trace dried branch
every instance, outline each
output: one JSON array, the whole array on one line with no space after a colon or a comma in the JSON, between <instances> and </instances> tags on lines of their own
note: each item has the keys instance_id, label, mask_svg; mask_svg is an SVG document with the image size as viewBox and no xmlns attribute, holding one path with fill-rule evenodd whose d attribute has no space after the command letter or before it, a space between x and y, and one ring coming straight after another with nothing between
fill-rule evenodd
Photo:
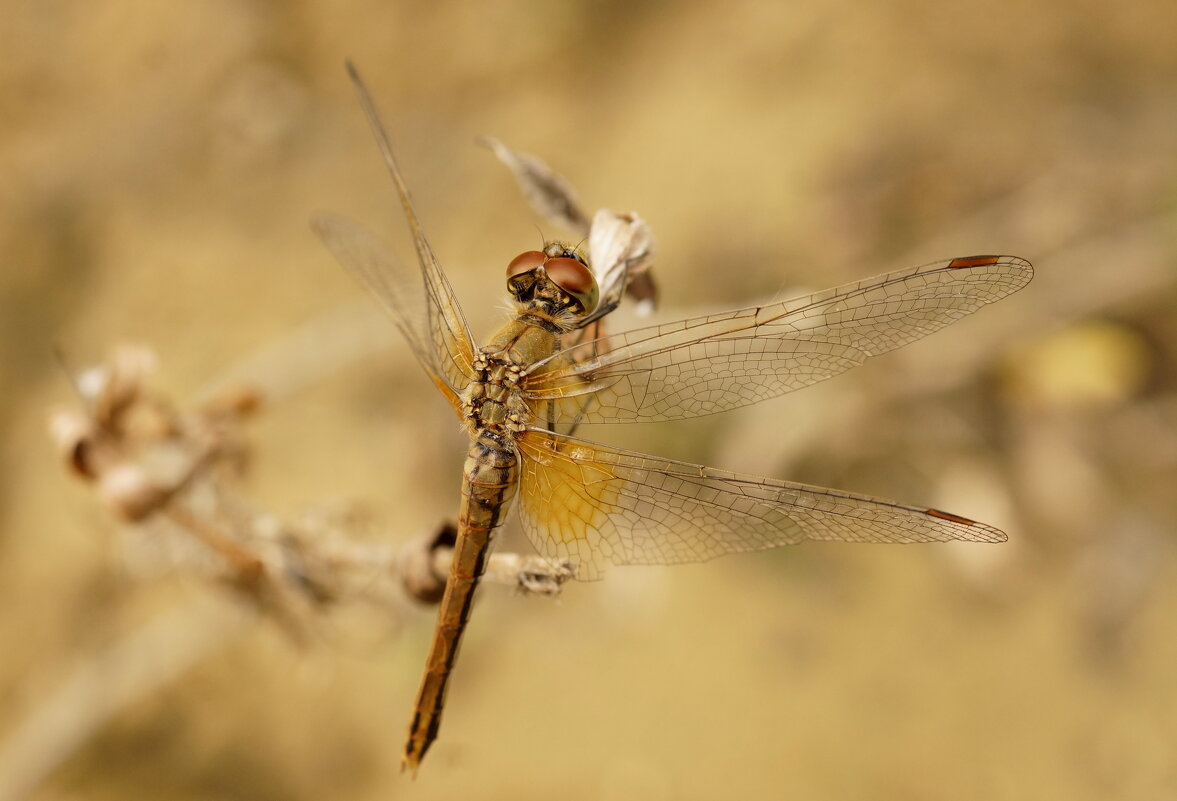
<instances>
[{"instance_id":1,"label":"dried branch","mask_svg":"<svg viewBox=\"0 0 1177 801\"><path fill-rule=\"evenodd\" d=\"M298 521L283 521L259 511L233 490L250 456L239 426L261 408L261 395L245 387L228 388L206 398L195 410L185 412L149 390L146 381L154 365L154 356L144 348L119 348L105 365L81 372L76 384L84 409L57 409L50 418L50 432L71 471L94 486L105 505L120 520L158 540L169 527L204 547L194 555L191 549L176 552L176 565L219 579L283 624L296 640L305 639L301 619L334 604L361 601L389 607L397 592L423 602L437 602L444 588L455 533L452 524L398 547L364 541L354 516L309 515ZM553 564L537 557L500 554L491 561L486 580L542 595L553 596L574 571L570 564Z\"/></svg>"},{"instance_id":2,"label":"dried branch","mask_svg":"<svg viewBox=\"0 0 1177 801\"><path fill-rule=\"evenodd\" d=\"M444 590L456 529L448 523L399 547L365 538L354 515L314 513L288 522L258 510L233 490L250 459L240 425L262 408L260 392L223 384L192 410L183 411L147 386L156 358L144 347L117 348L106 364L80 372L74 380L82 407L54 410L48 428L68 470L95 488L102 502L140 544L183 543L168 552L169 568L188 572L232 593L202 596L162 615L102 651L90 655L23 719L0 746L0 801L24 797L35 789L67 758L126 707L150 695L233 640L258 615L277 623L296 644L308 643L315 619L344 604L367 604L394 616L407 599L436 604ZM491 556L484 581L513 586L523 593L552 597L575 572L574 565L507 553Z\"/></svg>"}]
</instances>

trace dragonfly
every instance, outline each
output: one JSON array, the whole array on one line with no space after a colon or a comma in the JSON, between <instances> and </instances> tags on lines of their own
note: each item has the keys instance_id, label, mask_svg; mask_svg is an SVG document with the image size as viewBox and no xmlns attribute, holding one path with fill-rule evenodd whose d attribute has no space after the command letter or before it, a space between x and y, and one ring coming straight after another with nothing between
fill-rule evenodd
<instances>
[{"instance_id":1,"label":"dragonfly","mask_svg":"<svg viewBox=\"0 0 1177 801\"><path fill-rule=\"evenodd\" d=\"M545 557L574 564L578 580L597 580L608 566L688 563L811 540L883 543L964 541L998 543L1008 539L999 529L949 512L772 478L747 475L615 448L574 436L580 424L669 421L708 415L756 403L822 381L933 332L1027 285L1034 269L1024 258L993 255L968 256L893 272L806 296L612 334L602 333L598 324L619 298L603 299L585 254L557 240L521 253L506 265L505 277L515 314L480 347L473 341L457 298L422 229L387 132L365 83L350 63L349 73L398 195L416 252L420 278L406 274L382 243L347 219L320 214L311 224L340 263L382 302L428 377L452 407L471 442L463 468L456 541L435 631L402 753L402 767L415 771L439 733L445 697L477 587L497 533L513 505L531 544Z\"/></svg>"}]
</instances>

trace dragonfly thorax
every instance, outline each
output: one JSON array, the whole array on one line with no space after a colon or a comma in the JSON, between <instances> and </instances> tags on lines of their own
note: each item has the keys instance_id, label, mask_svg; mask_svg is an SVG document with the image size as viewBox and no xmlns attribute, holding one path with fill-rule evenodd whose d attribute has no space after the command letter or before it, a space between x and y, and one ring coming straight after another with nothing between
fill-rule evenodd
<instances>
[{"instance_id":1,"label":"dragonfly thorax","mask_svg":"<svg viewBox=\"0 0 1177 801\"><path fill-rule=\"evenodd\" d=\"M480 349L471 365L476 375L462 394L464 412L474 429L515 434L521 433L532 420L533 416L529 405L522 395L521 383L526 365L550 353L556 338L550 331L517 319L503 328L487 347Z\"/></svg>"}]
</instances>

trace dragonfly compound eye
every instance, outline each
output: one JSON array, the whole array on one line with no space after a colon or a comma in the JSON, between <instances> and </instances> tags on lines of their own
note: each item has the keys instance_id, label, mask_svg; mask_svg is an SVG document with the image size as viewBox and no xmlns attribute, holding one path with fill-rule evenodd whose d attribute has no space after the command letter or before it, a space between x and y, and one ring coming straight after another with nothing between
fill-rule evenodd
<instances>
[{"instance_id":1,"label":"dragonfly compound eye","mask_svg":"<svg viewBox=\"0 0 1177 801\"><path fill-rule=\"evenodd\" d=\"M547 257L543 252L534 250L524 252L515 257L509 264L507 268L506 275L508 279L529 272L542 265Z\"/></svg>"},{"instance_id":2,"label":"dragonfly compound eye","mask_svg":"<svg viewBox=\"0 0 1177 801\"><path fill-rule=\"evenodd\" d=\"M539 274L538 271L547 257L542 251L526 251L515 257L509 264L506 271L507 287L511 295L521 300L534 289Z\"/></svg>"},{"instance_id":3,"label":"dragonfly compound eye","mask_svg":"<svg viewBox=\"0 0 1177 801\"><path fill-rule=\"evenodd\" d=\"M598 302L599 292L596 281L590 269L577 259L566 257L548 259L543 265L548 278L562 290L578 302L582 314L594 310Z\"/></svg>"}]
</instances>

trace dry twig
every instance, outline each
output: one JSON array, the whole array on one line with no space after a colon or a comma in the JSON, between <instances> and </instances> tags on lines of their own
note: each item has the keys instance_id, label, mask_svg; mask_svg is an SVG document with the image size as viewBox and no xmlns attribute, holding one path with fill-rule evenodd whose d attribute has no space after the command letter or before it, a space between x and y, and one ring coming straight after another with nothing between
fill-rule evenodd
<instances>
[{"instance_id":1,"label":"dry twig","mask_svg":"<svg viewBox=\"0 0 1177 801\"><path fill-rule=\"evenodd\" d=\"M214 593L165 613L100 652L89 655L13 729L0 748L0 801L24 797L123 709L160 688L234 639L257 614L276 622L297 644L307 643L314 620L336 607L362 603L394 614L406 597L435 604L444 591L454 534L451 523L399 547L363 538L354 517L318 514L287 522L256 509L234 489L250 458L240 425L260 410L263 398L250 388L224 386L187 411L152 391L147 382L156 360L145 347L121 347L103 365L85 370L73 378L82 406L53 411L48 427L68 469L95 489L104 506L143 544L186 539L187 545L169 551L170 566L231 590L236 603ZM520 591L552 598L575 572L571 564L554 564L538 557L505 553L492 556L484 580L516 587Z\"/></svg>"}]
</instances>

